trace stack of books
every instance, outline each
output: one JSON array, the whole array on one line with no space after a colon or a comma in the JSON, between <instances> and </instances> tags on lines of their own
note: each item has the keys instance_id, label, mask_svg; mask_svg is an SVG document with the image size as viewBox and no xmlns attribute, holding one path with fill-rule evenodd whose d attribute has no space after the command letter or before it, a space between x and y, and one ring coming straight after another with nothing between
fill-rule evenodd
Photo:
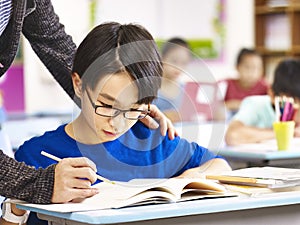
<instances>
[{"instance_id":1,"label":"stack of books","mask_svg":"<svg viewBox=\"0 0 300 225\"><path fill-rule=\"evenodd\" d=\"M219 175L207 175L206 178L209 179L217 180L222 183L231 184L253 186L262 187L271 188L269 189L284 188L298 186L300 186L300 169L287 168L271 167L252 167L248 168L240 169L232 171Z\"/></svg>"}]
</instances>

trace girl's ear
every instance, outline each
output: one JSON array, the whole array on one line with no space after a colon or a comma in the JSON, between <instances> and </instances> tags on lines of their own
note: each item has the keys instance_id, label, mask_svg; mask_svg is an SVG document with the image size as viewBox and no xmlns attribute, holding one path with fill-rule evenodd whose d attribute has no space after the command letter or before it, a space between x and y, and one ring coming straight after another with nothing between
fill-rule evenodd
<instances>
[{"instance_id":1,"label":"girl's ear","mask_svg":"<svg viewBox=\"0 0 300 225\"><path fill-rule=\"evenodd\" d=\"M72 80L75 93L76 96L81 99L82 95L82 81L79 75L75 72L76 73L72 73Z\"/></svg>"}]
</instances>

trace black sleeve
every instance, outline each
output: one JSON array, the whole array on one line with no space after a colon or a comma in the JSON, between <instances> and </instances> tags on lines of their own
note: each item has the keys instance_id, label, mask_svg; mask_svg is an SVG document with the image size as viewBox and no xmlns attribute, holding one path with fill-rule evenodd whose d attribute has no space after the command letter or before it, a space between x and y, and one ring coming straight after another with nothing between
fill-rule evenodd
<instances>
[{"instance_id":1,"label":"black sleeve","mask_svg":"<svg viewBox=\"0 0 300 225\"><path fill-rule=\"evenodd\" d=\"M28 166L23 163L17 161L10 157L6 155L0 150L0 195L11 198L15 198L27 201L33 203L46 204L51 202L53 191L54 183L55 165L52 165L45 169L39 169L37 170L33 167Z\"/></svg>"}]
</instances>

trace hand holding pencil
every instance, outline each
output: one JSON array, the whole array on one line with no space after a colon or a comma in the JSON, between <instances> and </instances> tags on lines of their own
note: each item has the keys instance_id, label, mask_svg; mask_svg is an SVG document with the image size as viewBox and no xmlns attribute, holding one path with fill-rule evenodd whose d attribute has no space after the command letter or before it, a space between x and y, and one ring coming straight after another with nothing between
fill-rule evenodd
<instances>
[{"instance_id":1,"label":"hand holding pencil","mask_svg":"<svg viewBox=\"0 0 300 225\"><path fill-rule=\"evenodd\" d=\"M91 184L95 182L97 179L95 171L95 166L90 163L83 157L77 157L75 158L67 158L62 160L55 165L54 174L54 182L51 201L53 203L64 203L72 201L76 199L81 199L89 197L99 193L99 189L93 187ZM87 179L78 179L77 174L81 177ZM48 174L51 176L53 174Z\"/></svg>"},{"instance_id":2,"label":"hand holding pencil","mask_svg":"<svg viewBox=\"0 0 300 225\"><path fill-rule=\"evenodd\" d=\"M52 159L58 162L61 161L61 158L55 156L51 154L44 151L41 151L41 153L42 155ZM103 177L98 174L95 176L97 176L97 180L98 178L99 180L113 184L115 184L115 182L111 181L108 179Z\"/></svg>"}]
</instances>

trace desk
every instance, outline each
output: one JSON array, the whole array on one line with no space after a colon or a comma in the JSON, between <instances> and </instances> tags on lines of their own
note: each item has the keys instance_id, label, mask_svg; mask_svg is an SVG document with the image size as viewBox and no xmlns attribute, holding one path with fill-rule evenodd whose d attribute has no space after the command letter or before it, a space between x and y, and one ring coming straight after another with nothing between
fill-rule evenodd
<instances>
[{"instance_id":1,"label":"desk","mask_svg":"<svg viewBox=\"0 0 300 225\"><path fill-rule=\"evenodd\" d=\"M225 157L229 162L233 164L237 162L245 163L247 167L252 166L273 166L296 167L300 166L300 138L295 138L292 143L290 150L286 151L277 151L276 141L272 140L261 143L255 144L247 144L231 147L232 146L227 146L218 150L213 150L217 153Z\"/></svg>"},{"instance_id":2,"label":"desk","mask_svg":"<svg viewBox=\"0 0 300 225\"><path fill-rule=\"evenodd\" d=\"M262 195L255 197L242 196L238 197L220 199L198 200L194 201L170 204L164 204L143 206L118 209L100 210L83 212L67 213L59 213L22 206L17 207L38 212L38 216L49 221L49 224L56 225L65 225L102 224L135 225L139 224L148 225L153 224L157 225L178 224L188 225L197 224L205 225L209 224L220 225L231 225L235 224L252 225L265 225L270 224L274 225L291 224L300 224L300 191L293 192L275 193Z\"/></svg>"},{"instance_id":3,"label":"desk","mask_svg":"<svg viewBox=\"0 0 300 225\"><path fill-rule=\"evenodd\" d=\"M194 142L213 151L217 154L221 155L226 158L234 170L235 169L253 166L282 166L287 167L300 168L300 138L295 138L292 143L290 151L277 151L276 140L271 140L256 144L247 144L236 146L226 146L224 140L224 135L228 125L224 122L191 123L185 123L175 124L175 127L178 131L181 137Z\"/></svg>"}]
</instances>

